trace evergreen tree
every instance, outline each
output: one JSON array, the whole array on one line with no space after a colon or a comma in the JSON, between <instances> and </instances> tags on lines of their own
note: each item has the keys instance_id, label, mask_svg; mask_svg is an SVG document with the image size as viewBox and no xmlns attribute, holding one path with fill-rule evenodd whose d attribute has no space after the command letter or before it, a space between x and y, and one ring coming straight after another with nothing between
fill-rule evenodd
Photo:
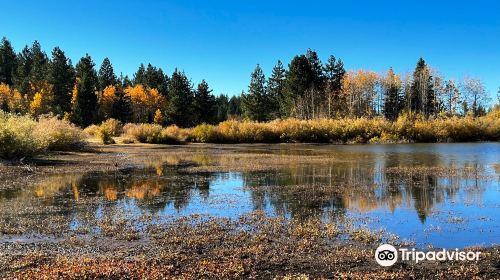
<instances>
[{"instance_id":1,"label":"evergreen tree","mask_svg":"<svg viewBox=\"0 0 500 280\"><path fill-rule=\"evenodd\" d=\"M133 83L128 76L129 75L125 75L124 77L121 75L120 79L122 87L125 88L132 86L133 86Z\"/></svg>"},{"instance_id":2,"label":"evergreen tree","mask_svg":"<svg viewBox=\"0 0 500 280\"><path fill-rule=\"evenodd\" d=\"M16 55L12 46L10 42L4 36L0 44L0 83L4 83L12 87L14 80L14 76L16 69L17 64Z\"/></svg>"},{"instance_id":3,"label":"evergreen tree","mask_svg":"<svg viewBox=\"0 0 500 280\"><path fill-rule=\"evenodd\" d=\"M284 113L285 113L284 117L294 116L297 117L301 117L302 106L299 101L304 97L312 84L313 76L311 66L305 55L300 55L293 58L286 73L285 93L285 97L283 101Z\"/></svg>"},{"instance_id":4,"label":"evergreen tree","mask_svg":"<svg viewBox=\"0 0 500 280\"><path fill-rule=\"evenodd\" d=\"M323 88L325 81L325 76L323 72L322 62L320 60L317 54L317 52L311 49L308 49L306 55L308 61L310 65L312 77L311 78L311 85L309 85L317 91L317 92L321 92Z\"/></svg>"},{"instance_id":5,"label":"evergreen tree","mask_svg":"<svg viewBox=\"0 0 500 280\"><path fill-rule=\"evenodd\" d=\"M401 108L400 105L401 96L400 95L400 89L401 83L398 78L391 67L388 72L386 77L383 82L384 96L384 114L387 119L391 120L395 120L397 117Z\"/></svg>"},{"instance_id":6,"label":"evergreen tree","mask_svg":"<svg viewBox=\"0 0 500 280\"><path fill-rule=\"evenodd\" d=\"M111 117L120 121L123 123L131 122L133 115L132 104L129 96L125 94L122 86L116 86L115 98L113 104L112 103Z\"/></svg>"},{"instance_id":7,"label":"evergreen tree","mask_svg":"<svg viewBox=\"0 0 500 280\"><path fill-rule=\"evenodd\" d=\"M100 68L98 73L98 77L100 89L101 91L105 89L107 86L116 85L117 83L117 78L114 72L113 66L112 65L109 59L106 56L103 61Z\"/></svg>"},{"instance_id":8,"label":"evergreen tree","mask_svg":"<svg viewBox=\"0 0 500 280\"><path fill-rule=\"evenodd\" d=\"M432 77L430 71L423 58L420 58L416 66L413 76L413 80L411 88L410 107L411 111L416 112L422 112L427 117L435 112L435 101L433 85L432 81Z\"/></svg>"},{"instance_id":9,"label":"evergreen tree","mask_svg":"<svg viewBox=\"0 0 500 280\"><path fill-rule=\"evenodd\" d=\"M168 90L168 77L164 74L162 69L161 68L157 68L153 66L149 63L144 73L143 85L148 86L148 87L157 89L162 96L167 96Z\"/></svg>"},{"instance_id":10,"label":"evergreen tree","mask_svg":"<svg viewBox=\"0 0 500 280\"><path fill-rule=\"evenodd\" d=\"M30 86L29 77L31 70L33 58L32 53L30 48L26 45L22 50L17 56L17 67L14 78L14 82L15 88L19 90L22 94L26 94L30 91Z\"/></svg>"},{"instance_id":11,"label":"evergreen tree","mask_svg":"<svg viewBox=\"0 0 500 280\"><path fill-rule=\"evenodd\" d=\"M200 84L199 83L195 93L194 102L196 121L197 124L202 123L212 124L216 123L216 115L217 109L215 97L211 94L212 90L209 89L208 83L204 79Z\"/></svg>"},{"instance_id":12,"label":"evergreen tree","mask_svg":"<svg viewBox=\"0 0 500 280\"><path fill-rule=\"evenodd\" d=\"M192 87L191 83L183 72L179 72L176 68L169 82L169 86L168 90L170 99L169 100L169 105L166 111L167 122L171 123L176 124L181 127L187 127L192 126L194 122L193 113L193 107L194 99Z\"/></svg>"},{"instance_id":13,"label":"evergreen tree","mask_svg":"<svg viewBox=\"0 0 500 280\"><path fill-rule=\"evenodd\" d=\"M228 106L228 110L227 114L232 117L237 117L241 116L242 112L241 107L241 97L239 96L233 96L229 99Z\"/></svg>"},{"instance_id":14,"label":"evergreen tree","mask_svg":"<svg viewBox=\"0 0 500 280\"><path fill-rule=\"evenodd\" d=\"M63 51L59 48L55 47L52 52L52 58L49 65L48 82L52 85L53 99L52 107L55 113L63 117L65 113L69 113L71 109L71 99L72 91L75 81L75 71L72 65L71 60L66 57Z\"/></svg>"},{"instance_id":15,"label":"evergreen tree","mask_svg":"<svg viewBox=\"0 0 500 280\"><path fill-rule=\"evenodd\" d=\"M134 75L134 77L133 81L134 85L136 85L140 84L145 85L145 69L144 64L141 63L138 70L137 71Z\"/></svg>"},{"instance_id":16,"label":"evergreen tree","mask_svg":"<svg viewBox=\"0 0 500 280\"><path fill-rule=\"evenodd\" d=\"M97 111L97 97L96 92L98 89L98 81L97 74L94 68L95 65L88 53L85 57L82 57L76 66L77 88L77 92L73 109L73 122L83 127L86 127L96 122Z\"/></svg>"},{"instance_id":17,"label":"evergreen tree","mask_svg":"<svg viewBox=\"0 0 500 280\"><path fill-rule=\"evenodd\" d=\"M222 122L228 119L229 111L229 101L227 96L223 94L221 94L216 98L217 114L217 122Z\"/></svg>"},{"instance_id":18,"label":"evergreen tree","mask_svg":"<svg viewBox=\"0 0 500 280\"><path fill-rule=\"evenodd\" d=\"M326 89L325 87L327 103L328 117L332 117L334 114L334 112L341 112L343 109L344 101L342 97L342 81L346 72L343 63L341 59L337 60L332 54L329 58L327 63L324 68L326 83Z\"/></svg>"},{"instance_id":19,"label":"evergreen tree","mask_svg":"<svg viewBox=\"0 0 500 280\"><path fill-rule=\"evenodd\" d=\"M29 92L29 96L31 96L42 88L47 77L48 71L48 65L49 60L45 52L43 51L39 42L35 41L31 48L32 59L32 63L29 76L29 80L31 87Z\"/></svg>"},{"instance_id":20,"label":"evergreen tree","mask_svg":"<svg viewBox=\"0 0 500 280\"><path fill-rule=\"evenodd\" d=\"M269 119L269 100L268 96L266 92L266 80L262 69L258 63L256 67L251 75L251 79L249 87L248 93L242 97L242 104L244 115L249 118L260 122L265 121Z\"/></svg>"},{"instance_id":21,"label":"evergreen tree","mask_svg":"<svg viewBox=\"0 0 500 280\"><path fill-rule=\"evenodd\" d=\"M270 115L271 119L281 118L282 116L286 115L285 108L281 108L281 105L284 98L285 76L285 70L281 61L279 59L277 63L273 69L271 77L268 80L267 89L269 97L269 105Z\"/></svg>"}]
</instances>

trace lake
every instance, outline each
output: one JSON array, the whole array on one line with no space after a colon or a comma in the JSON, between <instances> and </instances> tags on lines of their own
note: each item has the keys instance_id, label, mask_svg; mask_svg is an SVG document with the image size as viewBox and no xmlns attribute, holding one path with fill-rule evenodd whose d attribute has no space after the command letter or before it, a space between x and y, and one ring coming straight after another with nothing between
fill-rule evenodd
<instances>
[{"instance_id":1,"label":"lake","mask_svg":"<svg viewBox=\"0 0 500 280\"><path fill-rule=\"evenodd\" d=\"M258 210L264 211L267 215L303 220L313 217L336 222L341 226L348 222L355 226L384 231L419 247L460 248L474 245L489 246L500 243L500 143L468 143L461 144L314 145L296 144L268 145L219 145L215 146L191 145L187 147L158 148L140 165L110 171L48 175L37 179L20 189L8 189L0 191L1 214L0 221L4 228L3 240L25 237L43 238L48 235L78 232L99 233L99 220L113 219L118 216L130 220L137 228L152 223L195 214L236 219L243 214ZM140 220L147 216L154 218Z\"/></svg>"}]
</instances>

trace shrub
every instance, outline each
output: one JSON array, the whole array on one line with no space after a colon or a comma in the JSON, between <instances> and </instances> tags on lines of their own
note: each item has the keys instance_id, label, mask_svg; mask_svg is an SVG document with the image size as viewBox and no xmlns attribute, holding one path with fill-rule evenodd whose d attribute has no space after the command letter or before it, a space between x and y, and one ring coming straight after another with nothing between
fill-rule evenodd
<instances>
[{"instance_id":1,"label":"shrub","mask_svg":"<svg viewBox=\"0 0 500 280\"><path fill-rule=\"evenodd\" d=\"M218 130L215 126L206 124L202 124L193 128L190 132L190 136L189 140L195 142L205 143L209 143L220 142L221 138L219 134Z\"/></svg>"},{"instance_id":2,"label":"shrub","mask_svg":"<svg viewBox=\"0 0 500 280\"><path fill-rule=\"evenodd\" d=\"M179 143L182 141L176 137L181 133L175 127L165 128L165 130L162 126L155 124L126 124L123 128L124 136L132 138L142 143L165 144L172 144Z\"/></svg>"},{"instance_id":3,"label":"shrub","mask_svg":"<svg viewBox=\"0 0 500 280\"><path fill-rule=\"evenodd\" d=\"M26 157L32 157L50 150L71 150L80 149L85 146L86 142L81 130L68 122L64 120L60 120L55 117L42 117L37 121L30 117L7 114L0 111L0 158L7 159L20 159Z\"/></svg>"},{"instance_id":4,"label":"shrub","mask_svg":"<svg viewBox=\"0 0 500 280\"><path fill-rule=\"evenodd\" d=\"M85 137L82 130L66 120L61 120L55 117L41 117L38 121L33 133L35 138L38 138L46 144L48 150L60 150L58 151L78 150L86 145Z\"/></svg>"},{"instance_id":5,"label":"shrub","mask_svg":"<svg viewBox=\"0 0 500 280\"><path fill-rule=\"evenodd\" d=\"M97 137L98 132L100 128L96 125L90 125L83 130L88 136L93 137Z\"/></svg>"},{"instance_id":6,"label":"shrub","mask_svg":"<svg viewBox=\"0 0 500 280\"><path fill-rule=\"evenodd\" d=\"M119 136L122 132L123 128L122 124L118 121L112 118L105 121L100 125L96 136L100 139L103 144L114 144L115 142L112 137L117 136Z\"/></svg>"}]
</instances>

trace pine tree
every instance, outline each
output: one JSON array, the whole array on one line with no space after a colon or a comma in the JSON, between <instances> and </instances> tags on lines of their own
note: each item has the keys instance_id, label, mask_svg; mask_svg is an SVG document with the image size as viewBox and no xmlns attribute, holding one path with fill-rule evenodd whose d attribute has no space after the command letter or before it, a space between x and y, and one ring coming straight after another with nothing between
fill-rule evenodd
<instances>
[{"instance_id":1,"label":"pine tree","mask_svg":"<svg viewBox=\"0 0 500 280\"><path fill-rule=\"evenodd\" d=\"M222 122L228 119L229 111L229 101L227 96L223 94L221 94L216 98L217 114L217 122Z\"/></svg>"},{"instance_id":2,"label":"pine tree","mask_svg":"<svg viewBox=\"0 0 500 280\"><path fill-rule=\"evenodd\" d=\"M435 112L435 101L433 85L432 81L432 77L430 71L423 58L420 58L416 66L413 76L413 80L411 88L410 107L411 111L416 112L422 112L427 117L428 117Z\"/></svg>"},{"instance_id":3,"label":"pine tree","mask_svg":"<svg viewBox=\"0 0 500 280\"><path fill-rule=\"evenodd\" d=\"M17 56L17 66L16 71L14 77L14 84L16 89L23 94L28 94L30 88L30 84L29 77L31 70L33 58L32 53L30 48L26 45L22 50Z\"/></svg>"},{"instance_id":4,"label":"pine tree","mask_svg":"<svg viewBox=\"0 0 500 280\"><path fill-rule=\"evenodd\" d=\"M339 113L344 110L344 105L345 101L342 96L342 81L346 72L343 63L341 59L337 60L332 54L329 58L327 63L324 68L326 83L325 91L326 95L327 105L327 112L328 117L333 117L335 112Z\"/></svg>"},{"instance_id":5,"label":"pine tree","mask_svg":"<svg viewBox=\"0 0 500 280\"><path fill-rule=\"evenodd\" d=\"M384 104L384 114L387 119L391 120L395 120L397 117L401 108L400 101L401 99L400 94L401 82L398 76L394 72L392 68L390 68L383 82Z\"/></svg>"},{"instance_id":6,"label":"pine tree","mask_svg":"<svg viewBox=\"0 0 500 280\"><path fill-rule=\"evenodd\" d=\"M168 90L168 77L164 74L162 69L161 68L157 68L153 66L149 63L144 73L144 77L143 84L148 87L157 89L162 96L167 96Z\"/></svg>"},{"instance_id":7,"label":"pine tree","mask_svg":"<svg viewBox=\"0 0 500 280\"><path fill-rule=\"evenodd\" d=\"M197 87L194 98L194 103L196 120L196 124L204 123L211 124L216 123L216 115L217 109L215 97L211 94L212 90L209 89L208 83L204 79Z\"/></svg>"},{"instance_id":8,"label":"pine tree","mask_svg":"<svg viewBox=\"0 0 500 280\"><path fill-rule=\"evenodd\" d=\"M321 92L323 88L325 81L325 76L323 72L322 62L320 60L317 54L317 52L311 49L308 49L306 55L308 61L310 65L312 76L311 81L311 85L309 85L317 91L317 92Z\"/></svg>"},{"instance_id":9,"label":"pine tree","mask_svg":"<svg viewBox=\"0 0 500 280\"><path fill-rule=\"evenodd\" d=\"M109 59L106 56L103 61L99 70L98 74L99 86L101 91L105 89L107 86L116 85L117 83L117 78L114 72L113 66L112 65Z\"/></svg>"},{"instance_id":10,"label":"pine tree","mask_svg":"<svg viewBox=\"0 0 500 280\"><path fill-rule=\"evenodd\" d=\"M133 83L128 76L129 75L125 75L124 77L121 75L120 79L122 87L125 88L132 86L133 86Z\"/></svg>"},{"instance_id":11,"label":"pine tree","mask_svg":"<svg viewBox=\"0 0 500 280\"><path fill-rule=\"evenodd\" d=\"M143 84L144 86L145 82L145 69L144 64L141 63L138 70L137 71L134 75L134 77L133 81L134 85Z\"/></svg>"},{"instance_id":12,"label":"pine tree","mask_svg":"<svg viewBox=\"0 0 500 280\"><path fill-rule=\"evenodd\" d=\"M285 70L281 61L279 59L277 63L273 69L271 77L268 80L267 89L269 97L270 117L272 119L280 118L285 115L286 115L285 108L281 108L281 105L284 98L285 76Z\"/></svg>"},{"instance_id":13,"label":"pine tree","mask_svg":"<svg viewBox=\"0 0 500 280\"><path fill-rule=\"evenodd\" d=\"M237 117L241 116L242 112L241 107L241 97L239 96L233 96L229 99L228 106L228 115L232 117Z\"/></svg>"},{"instance_id":14,"label":"pine tree","mask_svg":"<svg viewBox=\"0 0 500 280\"><path fill-rule=\"evenodd\" d=\"M31 48L32 59L32 63L29 76L30 89L27 93L32 96L37 92L41 91L45 84L48 72L48 65L49 60L45 52L43 51L39 42L35 41Z\"/></svg>"},{"instance_id":15,"label":"pine tree","mask_svg":"<svg viewBox=\"0 0 500 280\"><path fill-rule=\"evenodd\" d=\"M285 95L283 102L285 117L293 116L296 117L304 117L303 111L304 111L302 100L304 98L312 83L313 77L311 66L305 55L300 55L293 58L286 72Z\"/></svg>"},{"instance_id":16,"label":"pine tree","mask_svg":"<svg viewBox=\"0 0 500 280\"><path fill-rule=\"evenodd\" d=\"M176 124L181 127L187 127L192 126L194 122L193 113L193 107L194 99L192 87L191 83L184 73L179 71L175 69L169 82L169 86L168 90L169 94L169 105L166 111L166 115L168 123Z\"/></svg>"},{"instance_id":17,"label":"pine tree","mask_svg":"<svg viewBox=\"0 0 500 280\"><path fill-rule=\"evenodd\" d=\"M116 86L115 98L113 104L112 103L111 117L120 121L123 123L131 122L133 115L132 104L129 96L125 94L122 86Z\"/></svg>"},{"instance_id":18,"label":"pine tree","mask_svg":"<svg viewBox=\"0 0 500 280\"><path fill-rule=\"evenodd\" d=\"M97 111L97 97L96 93L98 89L98 81L97 74L94 68L95 65L88 53L85 57L82 57L76 66L76 72L77 84L76 86L77 92L73 106L73 122L83 127L86 127L96 122Z\"/></svg>"},{"instance_id":19,"label":"pine tree","mask_svg":"<svg viewBox=\"0 0 500 280\"><path fill-rule=\"evenodd\" d=\"M269 99L266 90L266 81L265 76L259 64L257 64L256 68L252 73L248 93L242 97L242 104L244 115L249 118L260 122L269 120Z\"/></svg>"},{"instance_id":20,"label":"pine tree","mask_svg":"<svg viewBox=\"0 0 500 280\"><path fill-rule=\"evenodd\" d=\"M0 83L3 83L12 86L14 81L14 75L16 70L17 64L16 55L12 46L10 42L4 36L0 44Z\"/></svg>"},{"instance_id":21,"label":"pine tree","mask_svg":"<svg viewBox=\"0 0 500 280\"><path fill-rule=\"evenodd\" d=\"M71 99L72 91L75 81L75 71L72 65L71 60L66 57L63 51L59 48L55 47L52 52L52 58L49 65L48 78L48 82L52 85L53 101L52 107L55 114L62 116L71 111Z\"/></svg>"}]
</instances>

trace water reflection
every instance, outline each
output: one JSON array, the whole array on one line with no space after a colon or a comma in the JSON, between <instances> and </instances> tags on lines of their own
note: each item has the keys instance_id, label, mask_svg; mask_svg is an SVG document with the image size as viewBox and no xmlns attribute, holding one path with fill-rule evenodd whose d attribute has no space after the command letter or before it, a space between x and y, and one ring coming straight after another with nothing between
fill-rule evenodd
<instances>
[{"instance_id":1,"label":"water reflection","mask_svg":"<svg viewBox=\"0 0 500 280\"><path fill-rule=\"evenodd\" d=\"M194 164L209 165L220 159L203 152L191 155L188 160L181 155L165 155L147 160L145 169L131 169L119 172L76 174L50 176L23 190L0 191L0 200L6 212L1 214L4 221L15 217L25 205L39 204L57 209L56 214L65 217L73 224L86 219L97 219L107 213L107 209L116 208L128 211L132 216L147 213L161 215L184 215L192 213L203 213L233 217L255 209L261 209L272 215L281 215L300 219L315 217L338 220L346 215L359 214L367 215L381 220L382 225L399 231L397 224L406 223L423 231L426 226L443 224L442 211L457 211L467 219L481 218L490 222L486 225L495 237L500 233L500 224L493 212L499 208L499 163L500 153L498 144L477 144L469 146L406 145L368 146L314 147L315 153L331 155L343 159L339 162L295 164L291 163L273 171L255 172L189 173L173 166ZM287 153L280 149L267 151L271 153ZM411 228L398 232L410 235ZM54 215L54 210L47 210L46 215ZM32 219L38 219L43 213L37 213ZM463 244L472 242L473 236ZM301 153L297 149L292 153Z\"/></svg>"}]
</instances>

